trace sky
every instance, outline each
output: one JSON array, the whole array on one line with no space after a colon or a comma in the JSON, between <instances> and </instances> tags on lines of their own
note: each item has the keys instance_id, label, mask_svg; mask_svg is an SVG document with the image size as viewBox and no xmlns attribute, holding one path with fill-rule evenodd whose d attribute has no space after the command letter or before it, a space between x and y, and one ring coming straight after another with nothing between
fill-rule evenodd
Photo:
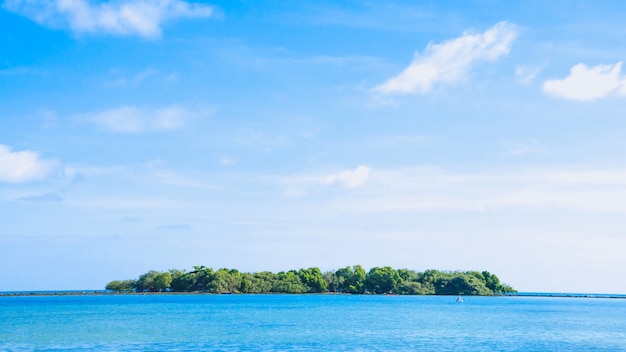
<instances>
[{"instance_id":1,"label":"sky","mask_svg":"<svg viewBox=\"0 0 626 352\"><path fill-rule=\"evenodd\" d=\"M626 293L626 97L626 48L625 3L616 1L388 1L221 1L147 0L105 1L71 0L4 0L0 6L0 264L0 291L30 290L101 289L111 280L136 278L149 270L187 269L197 265L250 272L290 270L315 266L324 271L360 264L367 269L385 265L416 270L488 270L519 291L607 293Z\"/></svg>"}]
</instances>

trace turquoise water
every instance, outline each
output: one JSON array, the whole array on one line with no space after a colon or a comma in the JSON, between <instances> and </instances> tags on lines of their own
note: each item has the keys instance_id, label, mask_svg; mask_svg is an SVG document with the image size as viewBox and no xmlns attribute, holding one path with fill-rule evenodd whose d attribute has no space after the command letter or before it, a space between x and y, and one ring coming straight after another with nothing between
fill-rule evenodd
<instances>
[{"instance_id":1,"label":"turquoise water","mask_svg":"<svg viewBox=\"0 0 626 352\"><path fill-rule=\"evenodd\" d=\"M49 350L80 351L96 350L107 351L305 351L321 350L347 351L626 351L626 299L532 297L466 297L463 303L454 302L456 297L436 296L282 295L120 295L116 296L19 296L0 297L0 351L45 351Z\"/></svg>"}]
</instances>

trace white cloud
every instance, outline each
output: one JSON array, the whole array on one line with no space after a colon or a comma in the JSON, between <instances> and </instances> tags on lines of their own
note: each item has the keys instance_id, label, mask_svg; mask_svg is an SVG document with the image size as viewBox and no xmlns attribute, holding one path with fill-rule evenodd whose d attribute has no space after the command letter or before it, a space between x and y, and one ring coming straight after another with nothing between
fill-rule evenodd
<instances>
[{"instance_id":1,"label":"white cloud","mask_svg":"<svg viewBox=\"0 0 626 352\"><path fill-rule=\"evenodd\" d=\"M569 76L563 79L547 80L543 86L543 91L558 97L571 100L589 101L613 95L623 96L626 95L626 79L621 73L622 62L619 62L614 65L600 65L590 68L581 63L571 68Z\"/></svg>"},{"instance_id":2,"label":"white cloud","mask_svg":"<svg viewBox=\"0 0 626 352\"><path fill-rule=\"evenodd\" d=\"M88 117L91 120L97 124L100 128L111 132L132 133L167 130L177 129L182 127L190 120L196 117L212 114L205 109L199 109L193 112L187 109L174 105L165 107L156 109L128 106L124 106L96 113Z\"/></svg>"},{"instance_id":3,"label":"white cloud","mask_svg":"<svg viewBox=\"0 0 626 352\"><path fill-rule=\"evenodd\" d=\"M345 170L337 173L324 176L315 175L290 177L281 179L280 183L287 185L286 195L290 197L300 197L320 190L321 187L327 187L337 185L346 188L357 188L363 186L368 181L371 171L369 167L361 165L353 170Z\"/></svg>"},{"instance_id":4,"label":"white cloud","mask_svg":"<svg viewBox=\"0 0 626 352\"><path fill-rule=\"evenodd\" d=\"M37 153L32 151L26 151L12 152L8 146L4 145L0 145L0 182L16 183L40 180L49 175L57 166L58 162L54 160L44 160L40 159Z\"/></svg>"},{"instance_id":5,"label":"white cloud","mask_svg":"<svg viewBox=\"0 0 626 352\"><path fill-rule=\"evenodd\" d=\"M362 186L366 182L371 170L371 169L365 166L360 165L356 169L352 170L347 170L337 174L328 175L322 183L323 184L328 185L339 184L347 188L354 188Z\"/></svg>"},{"instance_id":6,"label":"white cloud","mask_svg":"<svg viewBox=\"0 0 626 352\"><path fill-rule=\"evenodd\" d=\"M450 83L460 80L475 63L483 61L493 61L508 53L513 42L517 36L517 31L513 25L506 22L500 22L483 33L479 34L471 34L467 33L460 37L446 41L440 44L429 43L423 55L416 53L414 60L402 73L389 79L385 83L374 88L373 91L382 95L419 93L424 94L430 92L434 85L441 83Z\"/></svg>"},{"instance_id":7,"label":"white cloud","mask_svg":"<svg viewBox=\"0 0 626 352\"><path fill-rule=\"evenodd\" d=\"M205 18L213 16L213 8L203 4L193 4L180 0L141 0L113 1L94 3L87 0L8 0L2 5L5 9L22 14L43 25L54 27L69 27L74 33L106 33L118 35L137 35L148 38L153 38L161 35L161 26L165 21L182 18Z\"/></svg>"}]
</instances>

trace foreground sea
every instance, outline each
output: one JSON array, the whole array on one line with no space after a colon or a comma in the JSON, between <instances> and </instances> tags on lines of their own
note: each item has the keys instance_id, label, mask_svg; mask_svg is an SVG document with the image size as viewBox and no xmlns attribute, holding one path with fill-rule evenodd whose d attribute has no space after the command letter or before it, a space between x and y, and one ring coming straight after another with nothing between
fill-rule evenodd
<instances>
[{"instance_id":1,"label":"foreground sea","mask_svg":"<svg viewBox=\"0 0 626 352\"><path fill-rule=\"evenodd\" d=\"M315 351L319 350L340 351L626 351L626 299L612 298L514 296L480 297L463 297L464 302L457 302L454 296L390 296L317 294L307 295L213 295L207 294L185 295L58 295L0 296L0 351Z\"/></svg>"}]
</instances>

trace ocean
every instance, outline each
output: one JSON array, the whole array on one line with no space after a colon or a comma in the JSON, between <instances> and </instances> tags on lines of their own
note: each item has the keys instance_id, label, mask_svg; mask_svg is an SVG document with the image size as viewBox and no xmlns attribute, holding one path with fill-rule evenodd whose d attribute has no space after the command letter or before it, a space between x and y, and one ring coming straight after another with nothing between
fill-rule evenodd
<instances>
[{"instance_id":1,"label":"ocean","mask_svg":"<svg viewBox=\"0 0 626 352\"><path fill-rule=\"evenodd\" d=\"M463 297L465 302L459 303L454 296L389 296L314 294L306 295L271 294L266 295L108 295L0 296L0 351L315 351L319 350L336 351L626 351L626 299L571 297L499 296L493 297Z\"/></svg>"}]
</instances>

